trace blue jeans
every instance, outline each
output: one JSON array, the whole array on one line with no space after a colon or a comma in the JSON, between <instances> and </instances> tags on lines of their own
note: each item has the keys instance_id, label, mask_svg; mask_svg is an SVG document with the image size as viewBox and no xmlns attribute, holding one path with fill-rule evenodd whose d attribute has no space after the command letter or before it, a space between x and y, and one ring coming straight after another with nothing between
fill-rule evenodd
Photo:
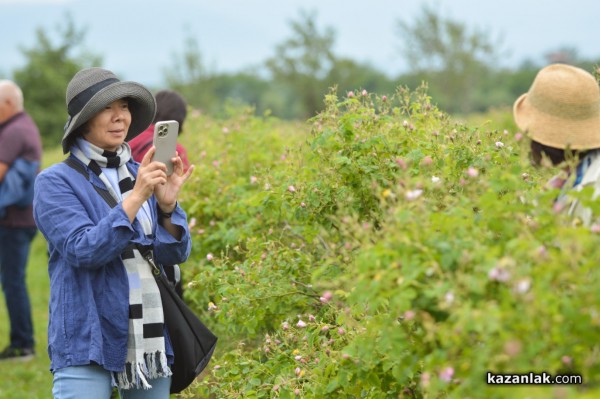
<instances>
[{"instance_id":1,"label":"blue jeans","mask_svg":"<svg viewBox=\"0 0 600 399\"><path fill-rule=\"evenodd\" d=\"M36 233L37 228L11 228L4 226L0 226L0 278L10 321L10 346L14 348L34 348L34 336L30 301L26 284L26 269L31 243Z\"/></svg>"},{"instance_id":2,"label":"blue jeans","mask_svg":"<svg viewBox=\"0 0 600 399\"><path fill-rule=\"evenodd\" d=\"M59 369L54 372L53 383L53 395L54 399L78 399L82 398L91 399L110 399L112 391L112 377L110 372L97 365L86 365L84 366L73 366ZM120 390L119 392L121 399L168 399L171 382L171 378L160 378L147 381L153 387L147 390L142 388L140 389Z\"/></svg>"}]
</instances>

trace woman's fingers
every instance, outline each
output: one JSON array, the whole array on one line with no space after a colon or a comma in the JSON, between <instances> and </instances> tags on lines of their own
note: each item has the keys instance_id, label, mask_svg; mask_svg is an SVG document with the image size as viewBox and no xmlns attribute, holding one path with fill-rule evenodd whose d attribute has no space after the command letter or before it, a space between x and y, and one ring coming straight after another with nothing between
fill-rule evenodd
<instances>
[{"instance_id":1,"label":"woman's fingers","mask_svg":"<svg viewBox=\"0 0 600 399\"><path fill-rule=\"evenodd\" d=\"M153 144L148 151L146 153L142 159L142 160L140 163L141 166L146 166L152 162L152 158L155 152L155 147Z\"/></svg>"},{"instance_id":2,"label":"woman's fingers","mask_svg":"<svg viewBox=\"0 0 600 399\"><path fill-rule=\"evenodd\" d=\"M184 182L190 177L192 173L195 168L195 165L192 164L185 173L182 177Z\"/></svg>"}]
</instances>

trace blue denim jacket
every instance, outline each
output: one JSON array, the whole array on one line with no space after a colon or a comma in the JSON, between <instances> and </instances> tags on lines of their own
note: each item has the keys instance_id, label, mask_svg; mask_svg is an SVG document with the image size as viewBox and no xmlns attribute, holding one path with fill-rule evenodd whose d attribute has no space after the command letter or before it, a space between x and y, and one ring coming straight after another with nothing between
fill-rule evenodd
<instances>
[{"instance_id":1,"label":"blue denim jacket","mask_svg":"<svg viewBox=\"0 0 600 399\"><path fill-rule=\"evenodd\" d=\"M54 370L68 366L85 365L94 362L111 371L123 371L126 359L128 335L129 291L128 280L125 268L120 258L121 252L131 243L154 246L154 255L157 262L164 264L182 263L188 258L191 248L191 242L186 215L178 205L172 216L172 223L182 227L183 233L181 240L177 240L157 223L153 223L153 237L146 237L137 219L131 224L120 203L112 210L91 185L105 189L104 183L90 170L88 181L78 172L62 161L42 171L35 180L33 209L36 224L48 242L50 291L48 338L48 351L51 362L50 369ZM153 195L150 200L153 221L158 220L156 212L156 200ZM135 176L139 165L131 160L127 165ZM172 359L172 347L167 336L166 343L167 355Z\"/></svg>"}]
</instances>

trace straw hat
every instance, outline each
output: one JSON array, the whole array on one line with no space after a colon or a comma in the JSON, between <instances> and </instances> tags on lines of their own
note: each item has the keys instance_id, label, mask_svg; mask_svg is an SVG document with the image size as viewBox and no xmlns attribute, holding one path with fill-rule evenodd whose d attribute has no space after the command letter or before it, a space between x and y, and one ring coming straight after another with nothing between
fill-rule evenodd
<instances>
[{"instance_id":1,"label":"straw hat","mask_svg":"<svg viewBox=\"0 0 600 399\"><path fill-rule=\"evenodd\" d=\"M65 131L62 141L63 153L67 153L71 142L69 138L75 131L108 105L117 100L125 98L129 99L129 109L131 113L131 122L126 139L128 141L142 132L152 123L156 109L155 99L151 92L139 83L127 81L121 81L110 71L96 67L80 70L71 80L67 88L66 101L69 117L65 126Z\"/></svg>"},{"instance_id":2,"label":"straw hat","mask_svg":"<svg viewBox=\"0 0 600 399\"><path fill-rule=\"evenodd\" d=\"M600 88L595 78L589 73L579 68L563 64L553 64L540 70L534 80L528 92L519 97L514 104L513 113L516 124L522 130L527 132L531 139L548 146L561 149L570 148L576 150L600 148Z\"/></svg>"}]
</instances>

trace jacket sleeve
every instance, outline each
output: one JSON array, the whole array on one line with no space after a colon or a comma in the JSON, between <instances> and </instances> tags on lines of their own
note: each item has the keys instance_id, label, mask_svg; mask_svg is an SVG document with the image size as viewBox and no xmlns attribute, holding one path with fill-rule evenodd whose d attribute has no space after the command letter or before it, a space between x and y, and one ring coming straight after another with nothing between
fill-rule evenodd
<instances>
[{"instance_id":1,"label":"jacket sleeve","mask_svg":"<svg viewBox=\"0 0 600 399\"><path fill-rule=\"evenodd\" d=\"M167 265L177 264L185 262L188 258L191 251L191 239L186 214L178 203L171 217L171 222L176 225L181 227L182 231L182 236L180 240L176 240L167 230L158 223L154 243L154 254L157 261L162 264ZM156 206L154 217L158 221L158 216L156 213Z\"/></svg>"},{"instance_id":2,"label":"jacket sleeve","mask_svg":"<svg viewBox=\"0 0 600 399\"><path fill-rule=\"evenodd\" d=\"M65 171L66 165L57 165L41 172L35 180L33 209L36 224L46 239L50 249L58 251L70 266L78 268L96 269L116 259L135 237L136 233L123 209L121 204L111 209L94 190L89 181L82 185L82 180L75 172Z\"/></svg>"}]
</instances>

